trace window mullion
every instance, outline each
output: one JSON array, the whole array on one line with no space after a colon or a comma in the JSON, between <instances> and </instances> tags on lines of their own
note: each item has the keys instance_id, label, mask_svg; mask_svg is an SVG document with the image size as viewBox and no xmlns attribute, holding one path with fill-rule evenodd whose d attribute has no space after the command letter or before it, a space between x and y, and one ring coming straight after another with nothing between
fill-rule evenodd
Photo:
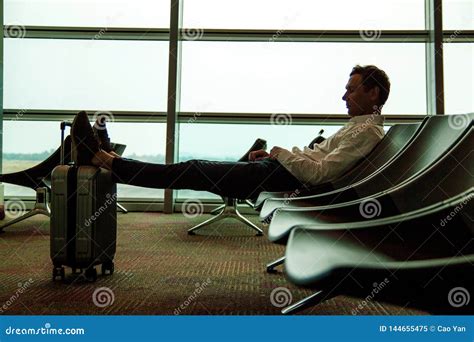
<instances>
[{"instance_id":1,"label":"window mullion","mask_svg":"<svg viewBox=\"0 0 474 342\"><path fill-rule=\"evenodd\" d=\"M442 18L442 0L425 0L425 14L426 28L428 31L428 41L425 48L426 58L426 69L427 103L427 110L429 115L440 114L444 114L444 90L443 57L443 41Z\"/></svg>"},{"instance_id":2,"label":"window mullion","mask_svg":"<svg viewBox=\"0 0 474 342\"><path fill-rule=\"evenodd\" d=\"M165 158L166 164L174 163L177 159L178 142L177 125L177 120L180 107L180 82L181 54L180 29L182 25L182 0L171 0L170 21L169 52L168 96L166 131L166 154ZM164 195L164 213L172 213L174 205L174 191L170 189L166 189Z\"/></svg>"}]
</instances>

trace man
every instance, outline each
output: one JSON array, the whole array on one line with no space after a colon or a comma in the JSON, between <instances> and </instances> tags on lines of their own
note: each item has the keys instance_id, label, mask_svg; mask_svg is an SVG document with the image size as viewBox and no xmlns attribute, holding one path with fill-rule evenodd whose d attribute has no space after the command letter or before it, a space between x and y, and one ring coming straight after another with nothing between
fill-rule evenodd
<instances>
[{"instance_id":1,"label":"man","mask_svg":"<svg viewBox=\"0 0 474 342\"><path fill-rule=\"evenodd\" d=\"M200 160L191 160L186 162L169 165L145 163L118 157L100 148L107 145L107 139L97 142L86 113L80 111L73 123L71 133L73 145L77 150L77 165L91 165L100 166L112 171L115 182L145 187L200 190L209 191L224 196L242 199L255 198L261 191L281 191L298 189L323 183L336 179L352 167L372 150L383 137L383 118L379 114L388 97L390 89L390 82L385 72L374 66L355 66L352 71L342 100L346 102L350 121L334 135L312 149L305 147L302 151L295 146L291 152L275 145L269 153L261 150L250 153L249 162L220 162Z\"/></svg>"}]
</instances>

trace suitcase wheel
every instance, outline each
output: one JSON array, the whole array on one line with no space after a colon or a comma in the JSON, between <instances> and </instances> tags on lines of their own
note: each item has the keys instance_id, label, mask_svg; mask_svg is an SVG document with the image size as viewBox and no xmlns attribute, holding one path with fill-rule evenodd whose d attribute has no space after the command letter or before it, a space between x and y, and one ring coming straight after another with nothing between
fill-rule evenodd
<instances>
[{"instance_id":1,"label":"suitcase wheel","mask_svg":"<svg viewBox=\"0 0 474 342\"><path fill-rule=\"evenodd\" d=\"M114 263L110 261L111 262L106 262L102 264L101 269L102 276L103 275L112 275L114 272Z\"/></svg>"},{"instance_id":2,"label":"suitcase wheel","mask_svg":"<svg viewBox=\"0 0 474 342\"><path fill-rule=\"evenodd\" d=\"M55 281L57 277L61 277L60 278L63 282L65 279L65 268L63 267L53 267L53 273L52 271L53 281Z\"/></svg>"},{"instance_id":3,"label":"suitcase wheel","mask_svg":"<svg viewBox=\"0 0 474 342\"><path fill-rule=\"evenodd\" d=\"M90 268L86 269L85 273L85 277L92 280L92 281L96 281L97 279L97 272L94 266Z\"/></svg>"}]
</instances>

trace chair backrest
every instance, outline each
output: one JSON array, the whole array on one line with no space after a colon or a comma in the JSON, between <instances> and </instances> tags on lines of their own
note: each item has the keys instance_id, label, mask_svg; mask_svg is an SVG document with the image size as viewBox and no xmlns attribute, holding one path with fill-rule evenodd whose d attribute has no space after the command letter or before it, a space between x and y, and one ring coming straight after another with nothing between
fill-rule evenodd
<instances>
[{"instance_id":1,"label":"chair backrest","mask_svg":"<svg viewBox=\"0 0 474 342\"><path fill-rule=\"evenodd\" d=\"M474 145L474 129L471 121L469 131L454 147L439 160L431 166L421 175L398 189L389 193L390 197L401 213L418 209L450 199L463 193L474 187L474 159L472 153L472 149Z\"/></svg>"},{"instance_id":2,"label":"chair backrest","mask_svg":"<svg viewBox=\"0 0 474 342\"><path fill-rule=\"evenodd\" d=\"M8 174L0 175L0 181L3 182L28 187L34 189L41 187L48 186L47 181L54 167L60 164L61 148L58 148L46 159L40 163L26 170ZM64 142L65 154L65 162L67 163L71 161L71 137L67 136Z\"/></svg>"},{"instance_id":3,"label":"chair backrest","mask_svg":"<svg viewBox=\"0 0 474 342\"><path fill-rule=\"evenodd\" d=\"M332 182L332 187L336 189L344 187L361 180L375 172L397 155L402 152L405 147L415 138L419 131L426 121L426 118L423 122L411 124L400 124L392 126L387 132L384 137L370 153L357 165L341 177Z\"/></svg>"},{"instance_id":4,"label":"chair backrest","mask_svg":"<svg viewBox=\"0 0 474 342\"><path fill-rule=\"evenodd\" d=\"M421 123L393 125L387 132L384 137L371 152L351 169L339 178L329 183L325 183L314 186L304 195L312 195L329 192L346 187L356 182L360 181L378 171L404 150L418 134L428 118L425 118ZM273 197L282 197L283 193L267 192L261 192L255 206L257 208L261 207L266 200Z\"/></svg>"},{"instance_id":5,"label":"chair backrest","mask_svg":"<svg viewBox=\"0 0 474 342\"><path fill-rule=\"evenodd\" d=\"M376 174L368 180L358 184L351 189L356 192L359 198L366 197L390 188L399 184L420 172L435 162L448 152L470 129L474 115L465 114L466 122L465 127L459 127L453 124L454 117L447 115L432 116L422 128L420 132L407 148L387 165L381 172Z\"/></svg>"}]
</instances>

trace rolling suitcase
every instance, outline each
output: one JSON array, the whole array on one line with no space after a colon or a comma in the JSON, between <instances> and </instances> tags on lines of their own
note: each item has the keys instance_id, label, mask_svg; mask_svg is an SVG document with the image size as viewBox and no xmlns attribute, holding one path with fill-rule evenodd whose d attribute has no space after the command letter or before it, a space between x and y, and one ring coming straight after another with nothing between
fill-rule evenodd
<instances>
[{"instance_id":1,"label":"rolling suitcase","mask_svg":"<svg viewBox=\"0 0 474 342\"><path fill-rule=\"evenodd\" d=\"M89 280L95 281L97 277L96 265L101 265L103 274L112 274L114 270L114 265L113 261L116 249L117 216L116 211L116 184L112 179L112 175L110 171L92 166L76 166L72 164L64 165L64 153L61 153L61 164L52 171L51 180L52 193L51 198L50 241L50 251L53 264L53 281L58 278L65 279L65 266L71 267L74 274L81 273ZM65 127L71 124L63 122L61 126L61 146L63 146Z\"/></svg>"}]
</instances>

